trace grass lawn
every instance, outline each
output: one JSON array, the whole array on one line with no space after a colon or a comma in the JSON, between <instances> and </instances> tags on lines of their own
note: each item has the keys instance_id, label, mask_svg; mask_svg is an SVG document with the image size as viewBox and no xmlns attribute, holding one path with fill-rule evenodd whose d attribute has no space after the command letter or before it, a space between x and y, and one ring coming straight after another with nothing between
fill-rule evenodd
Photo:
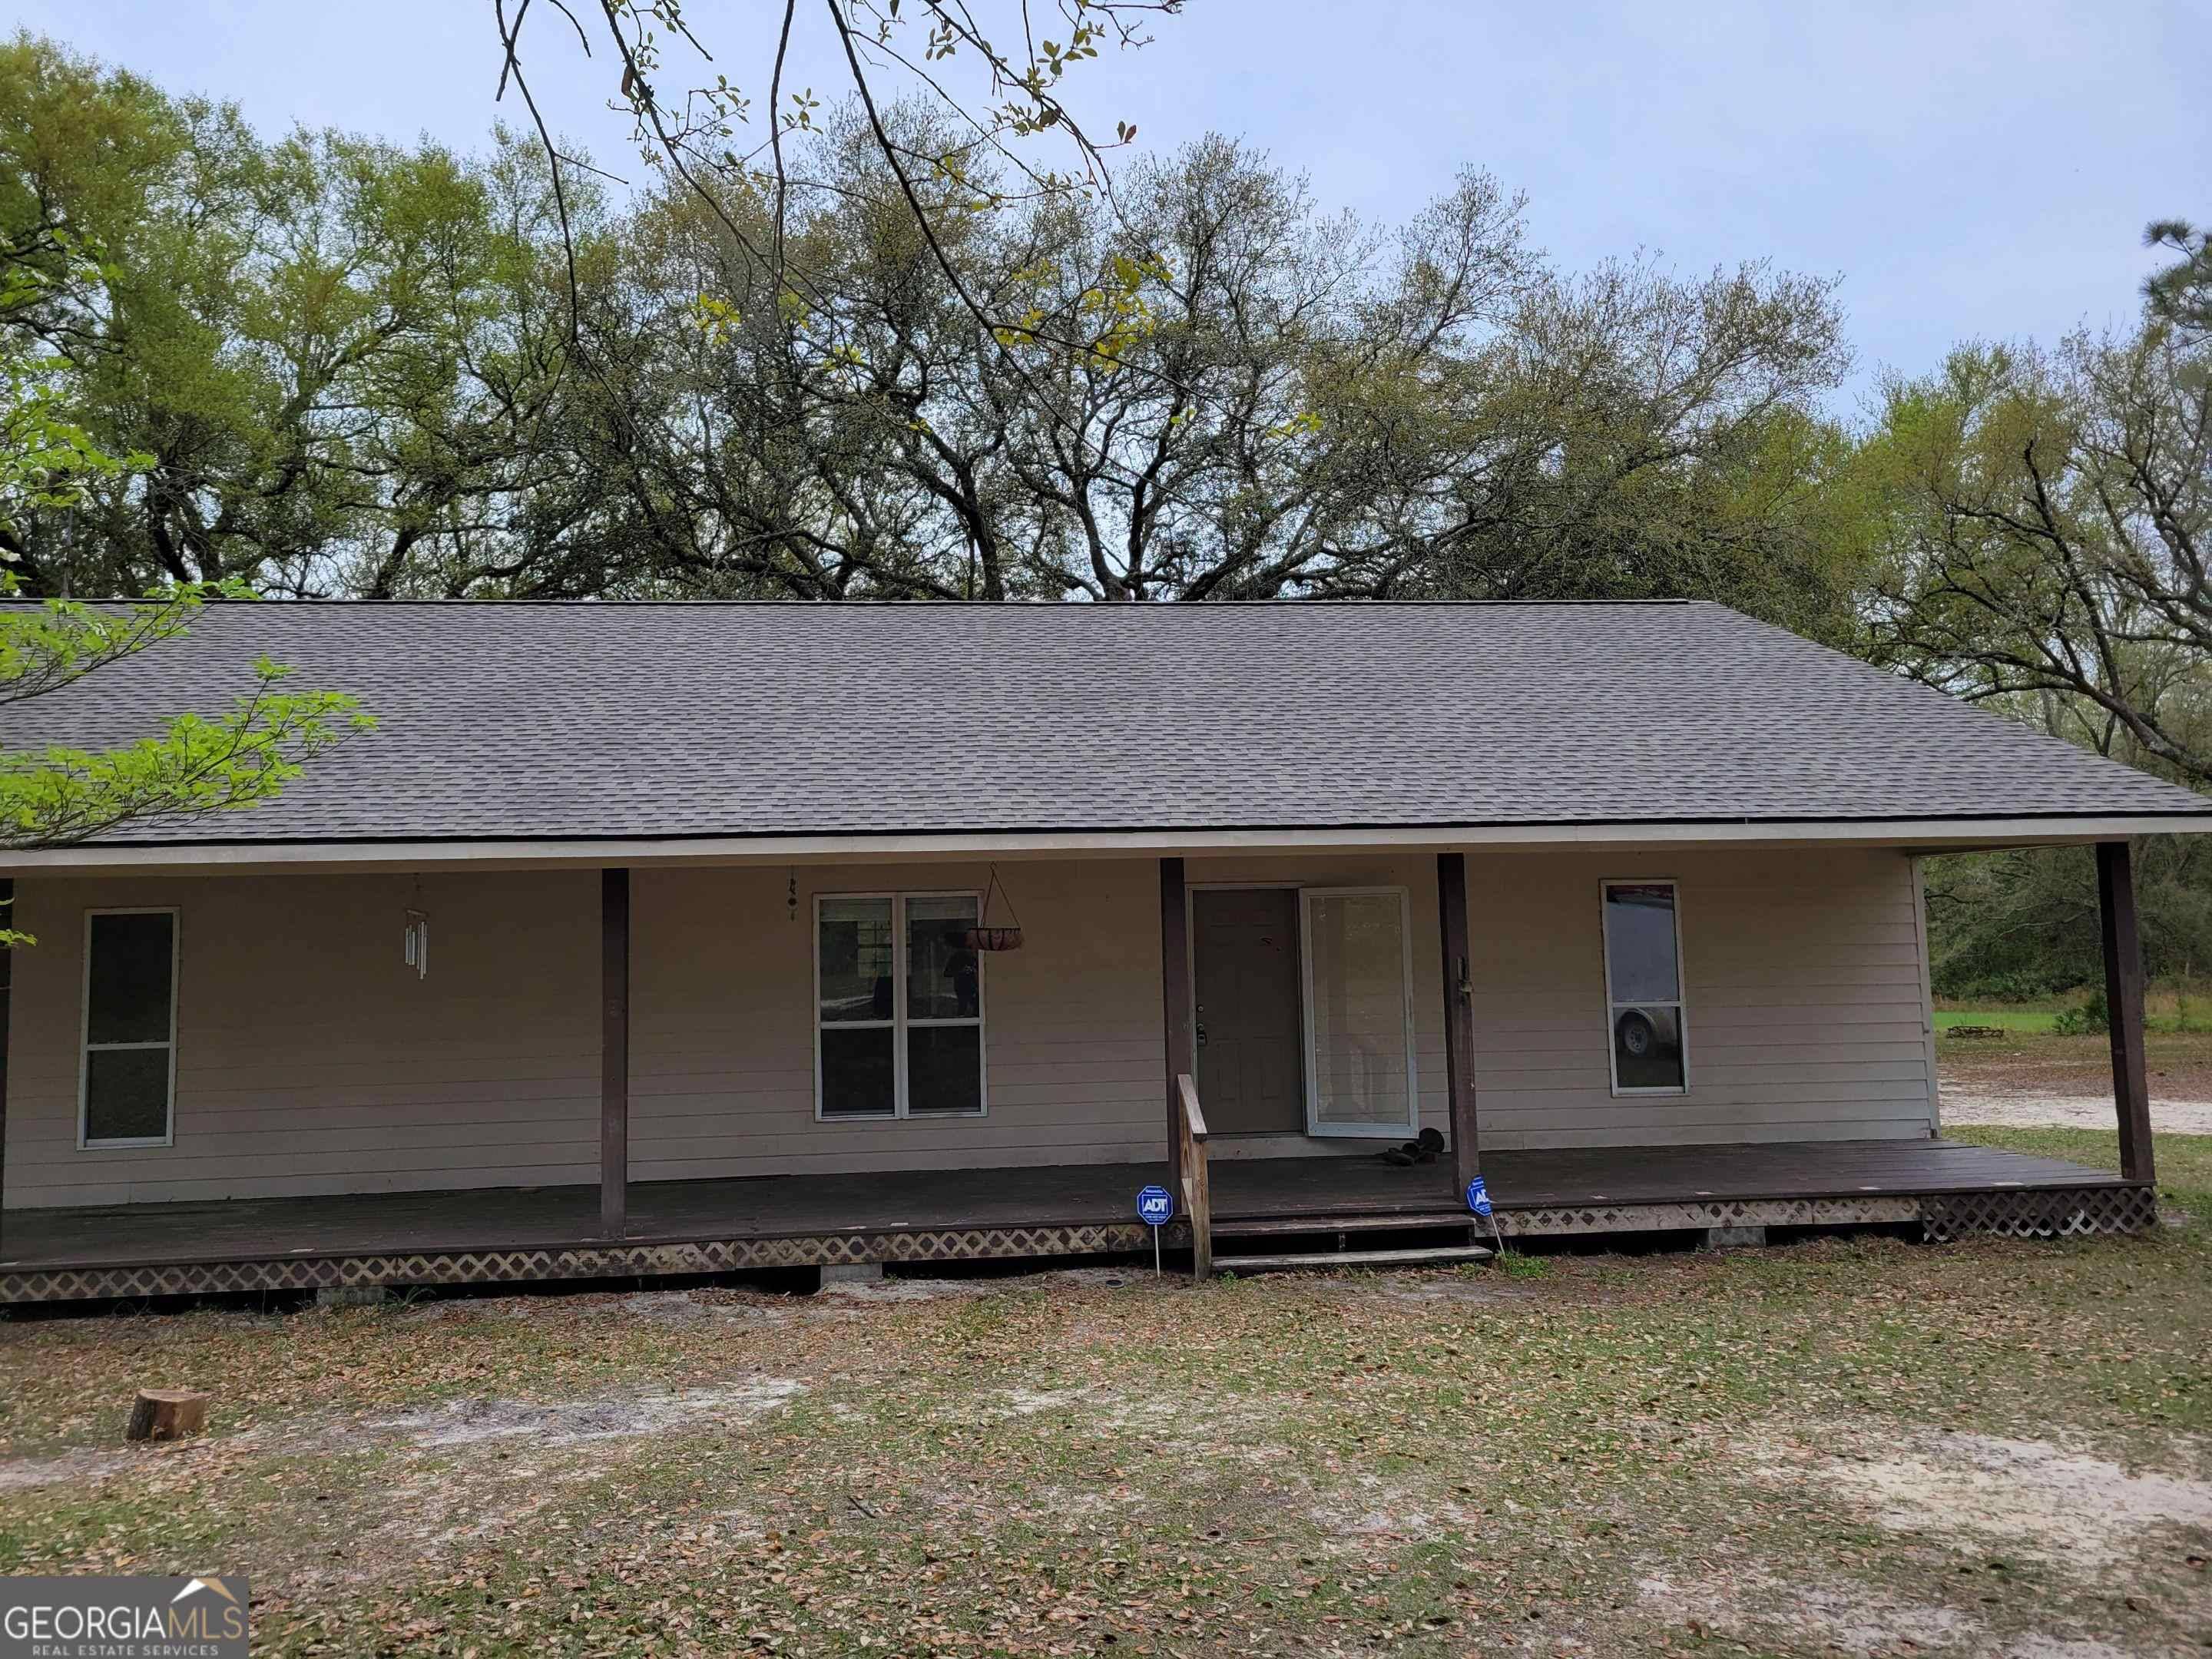
<instances>
[{"instance_id":1,"label":"grass lawn","mask_svg":"<svg viewBox=\"0 0 2212 1659\"><path fill-rule=\"evenodd\" d=\"M2006 1007L1936 1009L1933 1018L1939 1031L1960 1027L1984 1027L2019 1032L2048 1033L2055 1030L2060 1011Z\"/></svg>"},{"instance_id":2,"label":"grass lawn","mask_svg":"<svg viewBox=\"0 0 2212 1659\"><path fill-rule=\"evenodd\" d=\"M1962 1026L2000 1029L2009 1033L2056 1033L2062 1015L2079 1012L2096 988L2082 987L2069 994L2025 1002L1992 1003L1954 998L1937 998L1933 1012L1939 1031ZM2150 1032L2186 1036L2212 1033L2212 997L2203 984L2154 984L2145 998L2146 1026ZM2101 1040L2103 1033L2091 1032Z\"/></svg>"},{"instance_id":3,"label":"grass lawn","mask_svg":"<svg viewBox=\"0 0 2212 1659\"><path fill-rule=\"evenodd\" d=\"M2143 1240L1984 1242L1936 1249L1869 1237L1717 1255L1543 1257L1462 1272L1188 1283L1102 1270L784 1298L731 1288L440 1302L276 1316L236 1311L0 1322L0 1572L238 1571L253 1582L258 1652L635 1655L1346 1654L1950 1653L2099 1658L2201 1650L2212 1608L2212 1137L2160 1140L2167 1200L2189 1223ZM118 1437L131 1387L163 1382L215 1390L212 1432L183 1447L123 1449ZM2112 1136L2084 1131L1980 1131L1975 1138L2112 1164Z\"/></svg>"},{"instance_id":4,"label":"grass lawn","mask_svg":"<svg viewBox=\"0 0 2212 1659\"><path fill-rule=\"evenodd\" d=\"M1987 1012L1949 1016L1938 1010L1938 1060L1943 1087L1973 1091L2008 1091L2052 1096L2111 1097L2110 1036L2102 1033L2066 1035L2013 1024L2001 1036L1963 1037L1948 1034L1955 1025L2002 1024ZM2154 1100L2212 1101L2212 1032L2197 1030L2184 1032L2151 1027L2145 1035L2151 1091ZM2012 1010L2011 1018L2032 1017Z\"/></svg>"}]
</instances>

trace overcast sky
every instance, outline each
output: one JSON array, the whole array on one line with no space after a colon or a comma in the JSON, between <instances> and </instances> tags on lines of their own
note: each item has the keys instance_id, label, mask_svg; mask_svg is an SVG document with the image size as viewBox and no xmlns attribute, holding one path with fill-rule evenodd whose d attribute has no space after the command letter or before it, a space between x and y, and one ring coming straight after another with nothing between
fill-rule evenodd
<instances>
[{"instance_id":1,"label":"overcast sky","mask_svg":"<svg viewBox=\"0 0 2212 1659\"><path fill-rule=\"evenodd\" d=\"M2151 217L2212 215L2212 31L2202 0L1981 0L1838 4L1464 0L1190 0L1185 16L1160 20L1151 47L1085 67L1078 111L1097 129L1133 119L1146 144L1172 145L1211 129L1248 137L1310 177L1320 199L1386 222L1414 211L1469 161L1528 193L1533 240L1568 267L1644 247L1685 270L1753 257L1841 278L1858 364L1847 408L1884 367L1923 371L1961 337L2054 337L2076 325L2125 322L2150 261L2138 239ZM299 123L476 145L492 122L498 58L488 0L16 0L17 21L175 88L234 98L267 133ZM560 126L618 172L641 172L605 105L604 64L586 64L549 5L532 16L532 82ZM687 12L733 82L764 82L764 0L689 0ZM818 21L787 74L827 92L836 85Z\"/></svg>"}]
</instances>

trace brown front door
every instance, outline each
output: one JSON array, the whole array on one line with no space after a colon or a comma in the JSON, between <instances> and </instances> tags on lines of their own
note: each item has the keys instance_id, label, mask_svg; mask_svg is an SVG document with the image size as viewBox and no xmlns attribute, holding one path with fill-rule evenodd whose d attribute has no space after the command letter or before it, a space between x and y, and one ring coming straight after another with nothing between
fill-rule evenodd
<instances>
[{"instance_id":1,"label":"brown front door","mask_svg":"<svg viewBox=\"0 0 2212 1659\"><path fill-rule=\"evenodd\" d=\"M1302 1133L1305 1130L1297 893L1291 889L1197 889L1192 893L1198 1081L1201 1108L1212 1134Z\"/></svg>"}]
</instances>

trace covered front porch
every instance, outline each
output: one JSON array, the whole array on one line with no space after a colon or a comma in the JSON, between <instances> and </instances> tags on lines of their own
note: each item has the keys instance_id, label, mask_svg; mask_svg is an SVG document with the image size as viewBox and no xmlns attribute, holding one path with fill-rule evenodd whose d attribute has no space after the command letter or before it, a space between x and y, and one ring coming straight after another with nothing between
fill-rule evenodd
<instances>
[{"instance_id":1,"label":"covered front porch","mask_svg":"<svg viewBox=\"0 0 2212 1659\"><path fill-rule=\"evenodd\" d=\"M53 879L23 884L17 914L43 938L13 988L0 1303L361 1285L576 1279L829 1265L1121 1254L1150 1248L1134 1196L1157 1182L1180 1200L1167 1244L1206 1273L1216 1240L1405 1242L1408 1250L1469 1246L1468 1182L1484 1176L1506 1236L1914 1223L1927 1232L2130 1231L2154 1221L2134 915L2125 843L2100 845L2121 1176L1942 1141L1916 876L1905 848L1381 849L871 866L838 864ZM131 1133L101 1131L108 1048L128 1049L156 1083ZM150 1037L109 1042L93 988L148 988ZM1613 928L1633 921L1660 950L1662 986L1622 987ZM1018 899L1024 948L979 959L994 886ZM94 961L110 918L155 941L133 977ZM1648 1009L1665 1039L1637 1073L1623 1033Z\"/></svg>"},{"instance_id":2,"label":"covered front porch","mask_svg":"<svg viewBox=\"0 0 2212 1659\"><path fill-rule=\"evenodd\" d=\"M662 1182L634 1187L622 1237L605 1236L594 1185L264 1199L11 1212L0 1240L0 1303L374 1285L539 1281L818 1266L852 1261L942 1262L1010 1257L1130 1254L1150 1247L1133 1206L1140 1187L1169 1178L1164 1165L1136 1163ZM1978 1231L2042 1235L2139 1229L2154 1218L2150 1185L2079 1165L1942 1140L1881 1140L1495 1152L1483 1160L1502 1234L1515 1238L1730 1227L1919 1224L1934 1237ZM1211 1164L1212 1236L1224 1240L1298 1232L1359 1234L1469 1227L1451 1164L1393 1167L1375 1158L1227 1159ZM1179 1252L1193 1246L1187 1209L1164 1241Z\"/></svg>"}]
</instances>

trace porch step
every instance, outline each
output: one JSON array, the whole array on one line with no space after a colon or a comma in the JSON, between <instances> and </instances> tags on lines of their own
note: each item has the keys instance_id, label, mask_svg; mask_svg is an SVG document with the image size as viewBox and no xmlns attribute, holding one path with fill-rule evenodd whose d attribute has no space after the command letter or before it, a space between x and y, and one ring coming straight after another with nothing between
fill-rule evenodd
<instances>
[{"instance_id":1,"label":"porch step","mask_svg":"<svg viewBox=\"0 0 2212 1659\"><path fill-rule=\"evenodd\" d=\"M1213 1237L1249 1237L1406 1231L1437 1231L1469 1228L1474 1223L1465 1210L1422 1213L1333 1214L1215 1220L1212 1228Z\"/></svg>"},{"instance_id":2,"label":"porch step","mask_svg":"<svg viewBox=\"0 0 2212 1659\"><path fill-rule=\"evenodd\" d=\"M1216 1273L1252 1273L1280 1271L1298 1271L1352 1267L1417 1267L1485 1261L1492 1255L1492 1249L1483 1246L1455 1246L1413 1249L1246 1255L1214 1255L1212 1264Z\"/></svg>"}]
</instances>

